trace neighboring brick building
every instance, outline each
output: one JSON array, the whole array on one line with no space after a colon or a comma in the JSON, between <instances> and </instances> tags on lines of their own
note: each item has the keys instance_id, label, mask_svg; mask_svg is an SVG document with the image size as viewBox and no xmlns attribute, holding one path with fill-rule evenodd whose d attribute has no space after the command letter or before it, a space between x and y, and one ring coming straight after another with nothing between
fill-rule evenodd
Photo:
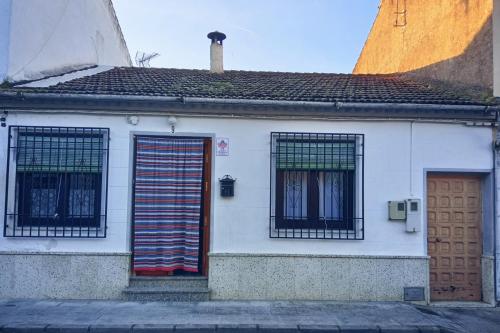
<instances>
[{"instance_id":1,"label":"neighboring brick building","mask_svg":"<svg viewBox=\"0 0 500 333\"><path fill-rule=\"evenodd\" d=\"M408 72L418 76L491 89L496 85L495 95L500 97L500 59L493 56L500 51L500 29L494 25L500 25L499 9L493 10L494 6L499 7L499 0L381 0L379 12L353 72L357 74L379 74ZM497 19L493 18L495 12Z\"/></svg>"}]
</instances>

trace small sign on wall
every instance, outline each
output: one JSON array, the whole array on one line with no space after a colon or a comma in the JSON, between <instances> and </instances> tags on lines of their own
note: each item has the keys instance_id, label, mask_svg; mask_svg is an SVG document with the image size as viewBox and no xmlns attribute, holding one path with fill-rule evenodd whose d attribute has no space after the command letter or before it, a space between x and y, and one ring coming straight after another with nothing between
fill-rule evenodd
<instances>
[{"instance_id":1,"label":"small sign on wall","mask_svg":"<svg viewBox=\"0 0 500 333\"><path fill-rule=\"evenodd\" d=\"M228 156L229 154L229 142L228 138L224 137L219 137L217 138L216 139L216 155L219 156Z\"/></svg>"}]
</instances>

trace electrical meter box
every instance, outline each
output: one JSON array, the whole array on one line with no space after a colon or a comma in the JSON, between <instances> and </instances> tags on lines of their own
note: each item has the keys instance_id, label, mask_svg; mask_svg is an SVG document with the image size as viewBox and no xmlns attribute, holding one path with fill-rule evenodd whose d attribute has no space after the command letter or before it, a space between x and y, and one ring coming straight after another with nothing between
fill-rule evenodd
<instances>
[{"instance_id":1,"label":"electrical meter box","mask_svg":"<svg viewBox=\"0 0 500 333\"><path fill-rule=\"evenodd\" d=\"M389 220L394 221L405 221L406 219L406 202L404 201L388 201Z\"/></svg>"},{"instance_id":2,"label":"electrical meter box","mask_svg":"<svg viewBox=\"0 0 500 333\"><path fill-rule=\"evenodd\" d=\"M422 210L421 203L421 199L407 199L406 202L407 209L406 228L406 232L416 232L421 231Z\"/></svg>"}]
</instances>

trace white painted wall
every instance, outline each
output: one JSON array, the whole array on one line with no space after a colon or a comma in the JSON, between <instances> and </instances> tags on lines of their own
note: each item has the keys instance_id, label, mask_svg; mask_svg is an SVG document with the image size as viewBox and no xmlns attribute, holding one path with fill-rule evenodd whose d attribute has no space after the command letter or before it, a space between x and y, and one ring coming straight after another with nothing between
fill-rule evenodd
<instances>
[{"instance_id":1,"label":"white painted wall","mask_svg":"<svg viewBox=\"0 0 500 333\"><path fill-rule=\"evenodd\" d=\"M110 0L3 0L0 9L0 30L3 38L0 44L0 68L6 68L0 71L0 80L7 78L10 81L31 80L62 73L95 65L131 66L130 57Z\"/></svg>"},{"instance_id":2,"label":"white painted wall","mask_svg":"<svg viewBox=\"0 0 500 333\"><path fill-rule=\"evenodd\" d=\"M179 116L176 131L184 133L209 133L229 138L230 156L215 156L215 180L228 173L237 179L234 198L224 199L218 195L219 185L215 182L214 217L212 224L212 252L331 254L398 255L426 255L426 244L424 231L413 234L406 233L404 223L387 221L387 201L414 197L423 199L423 169L492 169L491 128L468 127L457 124L435 124L413 123L413 147L410 146L412 125L407 122L300 121L241 119L191 118ZM270 186L269 181L270 131L365 133L365 241L326 240L270 239L268 235ZM125 116L113 116L22 114L10 112L8 119L8 125L97 126L111 128L108 216L108 237L104 239L88 240L84 239L43 239L29 238L21 239L1 238L0 250L120 252L129 251L128 245L129 233L128 209L130 174L130 131L145 131L169 133L167 117L141 116L138 126L127 125ZM7 129L0 129L0 166L6 163ZM4 176L0 180L0 204L4 199ZM410 154L413 150L412 165L410 169ZM3 205L0 205L0 216L3 216Z\"/></svg>"},{"instance_id":3,"label":"white painted wall","mask_svg":"<svg viewBox=\"0 0 500 333\"><path fill-rule=\"evenodd\" d=\"M500 97L500 0L494 0L493 6L493 58L494 80L494 96Z\"/></svg>"}]
</instances>

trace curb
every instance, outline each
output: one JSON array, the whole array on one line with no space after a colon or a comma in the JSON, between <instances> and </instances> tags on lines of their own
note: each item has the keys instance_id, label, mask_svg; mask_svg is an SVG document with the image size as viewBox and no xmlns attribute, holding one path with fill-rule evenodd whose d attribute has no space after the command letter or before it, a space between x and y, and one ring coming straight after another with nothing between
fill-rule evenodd
<instances>
[{"instance_id":1,"label":"curb","mask_svg":"<svg viewBox=\"0 0 500 333\"><path fill-rule=\"evenodd\" d=\"M248 333L252 332L271 333L451 333L455 331L439 326L390 326L358 325L354 326L348 325L258 325L245 324L225 325L192 324L166 325L143 324L125 325L47 325L8 324L0 327L0 333L82 333L86 332L91 333L167 333L171 332L194 333L222 332L226 333L237 332Z\"/></svg>"}]
</instances>

